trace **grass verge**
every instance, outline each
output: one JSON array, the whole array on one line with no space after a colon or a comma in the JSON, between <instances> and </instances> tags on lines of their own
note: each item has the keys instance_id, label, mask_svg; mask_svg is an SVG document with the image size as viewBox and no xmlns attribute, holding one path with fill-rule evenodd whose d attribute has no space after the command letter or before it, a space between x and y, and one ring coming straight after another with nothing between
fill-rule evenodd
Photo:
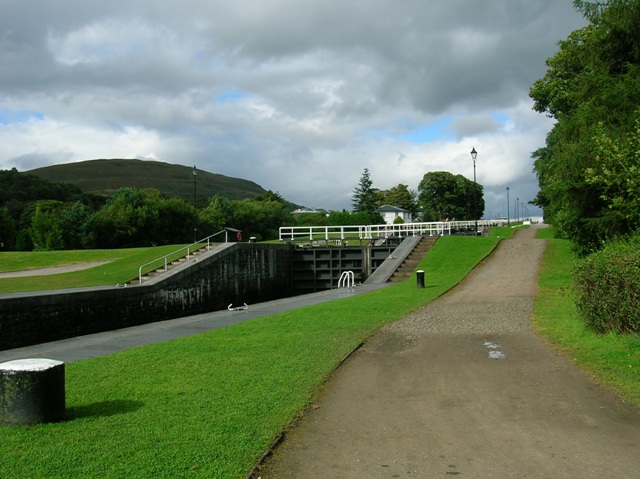
<instances>
[{"instance_id":1,"label":"grass verge","mask_svg":"<svg viewBox=\"0 0 640 479\"><path fill-rule=\"evenodd\" d=\"M539 275L539 293L535 303L533 323L537 332L547 339L558 349L570 358L597 381L627 400L640 405L640 337L633 335L597 334L587 328L577 312L574 301L571 272L576 260L569 241L552 238L553 230L549 228L538 231L547 239L547 246L541 265Z\"/></svg>"},{"instance_id":2,"label":"grass verge","mask_svg":"<svg viewBox=\"0 0 640 479\"><path fill-rule=\"evenodd\" d=\"M312 400L320 384L344 357L386 323L398 319L440 295L458 282L498 244L498 238L442 237L418 268L425 270L425 289L417 289L415 278L377 291L291 311L164 343L146 346L103 357L66 364L68 422L27 427L0 427L0 477L15 478L243 478L274 439Z\"/></svg>"}]
</instances>

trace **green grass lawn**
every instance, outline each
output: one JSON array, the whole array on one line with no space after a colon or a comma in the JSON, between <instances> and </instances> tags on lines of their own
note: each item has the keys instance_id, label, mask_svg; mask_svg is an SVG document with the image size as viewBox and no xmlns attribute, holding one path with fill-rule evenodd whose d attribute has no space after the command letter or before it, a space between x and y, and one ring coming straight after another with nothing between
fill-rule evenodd
<instances>
[{"instance_id":1,"label":"green grass lawn","mask_svg":"<svg viewBox=\"0 0 640 479\"><path fill-rule=\"evenodd\" d=\"M578 315L573 298L571 271L576 260L568 240L553 239L553 229L539 230L546 237L547 247L540 269L539 292L536 302L533 322L537 332L549 341L599 382L612 390L622 397L636 404L640 404L640 337L632 335L597 334L588 329Z\"/></svg>"},{"instance_id":2,"label":"green grass lawn","mask_svg":"<svg viewBox=\"0 0 640 479\"><path fill-rule=\"evenodd\" d=\"M398 319L441 294L459 281L498 244L497 238L442 237L419 267L425 271L425 289L417 289L415 275L411 280L376 291L304 308L164 343L146 346L103 357L66 364L68 422L29 427L0 427L0 478L243 478L273 440L312 400L320 384L344 357L385 323Z\"/></svg>"},{"instance_id":3,"label":"green grass lawn","mask_svg":"<svg viewBox=\"0 0 640 479\"><path fill-rule=\"evenodd\" d=\"M114 285L131 280L138 277L138 268L142 265L179 249L183 245L171 245L145 248L101 250L54 251L32 252L0 252L0 272L4 272L103 261L109 261L108 263L85 270L53 275L34 276L11 278L0 278L0 294L4 293L38 291L79 287Z\"/></svg>"}]
</instances>

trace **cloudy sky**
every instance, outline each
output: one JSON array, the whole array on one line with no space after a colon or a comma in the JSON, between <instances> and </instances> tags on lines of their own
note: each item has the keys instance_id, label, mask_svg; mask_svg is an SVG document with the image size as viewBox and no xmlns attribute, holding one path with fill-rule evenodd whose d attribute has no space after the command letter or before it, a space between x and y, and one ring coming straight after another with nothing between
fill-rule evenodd
<instances>
[{"instance_id":1,"label":"cloudy sky","mask_svg":"<svg viewBox=\"0 0 640 479\"><path fill-rule=\"evenodd\" d=\"M486 219L507 213L506 186L510 188L510 217L517 197L531 217L541 213L527 202L537 195L537 180L532 171L531 152L542 146L552 121L533 111L528 92L533 82L545 74L545 60L557 51L557 42L585 23L568 0L121 0L100 1L0 0L0 168L24 171L43 166L100 158L138 158L188 165L212 172L251 180L299 205L351 210L352 195L366 167L376 188L387 189L402 183L414 190L427 171L447 171L473 179L472 146L477 149L476 180L485 187Z\"/></svg>"}]
</instances>

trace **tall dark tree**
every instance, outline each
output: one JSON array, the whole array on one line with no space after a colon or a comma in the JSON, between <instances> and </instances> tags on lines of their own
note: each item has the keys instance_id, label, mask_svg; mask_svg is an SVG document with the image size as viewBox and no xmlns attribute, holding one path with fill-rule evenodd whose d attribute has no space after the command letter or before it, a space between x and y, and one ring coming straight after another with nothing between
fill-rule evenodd
<instances>
[{"instance_id":1,"label":"tall dark tree","mask_svg":"<svg viewBox=\"0 0 640 479\"><path fill-rule=\"evenodd\" d=\"M640 160L637 149L640 96L640 0L613 0L598 3L576 0L573 5L591 22L587 26L571 33L565 41L560 42L558 52L547 61L548 70L544 77L533 84L530 95L534 101L534 109L557 120L547 137L546 146L533 153L540 190L535 202L544 208L545 219L553 224L560 235L573 240L578 250L583 253L599 248L609 238L627 234L640 226L640 210L638 203Z\"/></svg>"},{"instance_id":2,"label":"tall dark tree","mask_svg":"<svg viewBox=\"0 0 640 479\"><path fill-rule=\"evenodd\" d=\"M357 187L354 191L352 203L353 211L357 213L364 212L372 212L376 210L376 191L372 186L369 169L365 168Z\"/></svg>"},{"instance_id":3,"label":"tall dark tree","mask_svg":"<svg viewBox=\"0 0 640 479\"><path fill-rule=\"evenodd\" d=\"M369 170L365 167L357 188L354 190L352 204L354 213L362 213L368 215L368 224L381 223L384 221L378 210L377 200L378 194L378 190L373 188Z\"/></svg>"}]
</instances>

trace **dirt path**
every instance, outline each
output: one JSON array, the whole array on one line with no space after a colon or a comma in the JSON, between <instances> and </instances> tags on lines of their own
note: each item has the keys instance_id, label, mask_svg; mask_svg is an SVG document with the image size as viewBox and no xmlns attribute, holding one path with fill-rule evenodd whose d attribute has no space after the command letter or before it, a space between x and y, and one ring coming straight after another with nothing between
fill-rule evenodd
<instances>
[{"instance_id":1,"label":"dirt path","mask_svg":"<svg viewBox=\"0 0 640 479\"><path fill-rule=\"evenodd\" d=\"M640 409L622 403L598 386L564 358L554 352L531 331L530 324L539 262L544 248L544 241L534 239L535 228L518 232L512 240L504 241L490 258L448 294L424 308L387 327L352 356L329 381L314 407L287 434L285 440L256 475L263 479L322 478L374 479L379 478L432 478L457 476L472 478L640 478Z\"/></svg>"}]
</instances>

